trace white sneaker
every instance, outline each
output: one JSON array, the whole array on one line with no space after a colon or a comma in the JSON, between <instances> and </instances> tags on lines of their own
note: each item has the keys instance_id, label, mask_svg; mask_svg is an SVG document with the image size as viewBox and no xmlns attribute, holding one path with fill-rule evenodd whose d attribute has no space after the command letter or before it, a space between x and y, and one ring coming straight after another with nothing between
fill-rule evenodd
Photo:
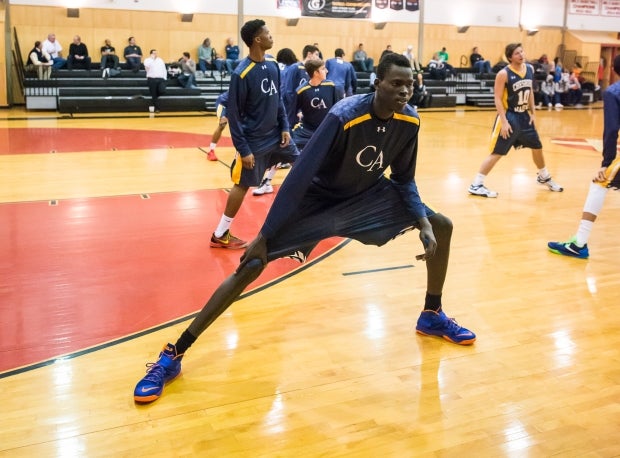
<instances>
[{"instance_id":1,"label":"white sneaker","mask_svg":"<svg viewBox=\"0 0 620 458\"><path fill-rule=\"evenodd\" d=\"M537 181L539 184L543 184L547 186L551 191L556 192L561 192L563 191L563 187L554 181L552 180L551 176L545 179L541 178L539 174L537 177Z\"/></svg>"},{"instance_id":2,"label":"white sneaker","mask_svg":"<svg viewBox=\"0 0 620 458\"><path fill-rule=\"evenodd\" d=\"M563 108L563 105L560 103L556 103L555 106L555 108Z\"/></svg>"},{"instance_id":3,"label":"white sneaker","mask_svg":"<svg viewBox=\"0 0 620 458\"><path fill-rule=\"evenodd\" d=\"M471 184L468 190L470 194L485 197L492 198L496 198L498 195L498 193L487 188L482 184L478 185Z\"/></svg>"},{"instance_id":4,"label":"white sneaker","mask_svg":"<svg viewBox=\"0 0 620 458\"><path fill-rule=\"evenodd\" d=\"M271 182L266 179L264 179L261 184L260 186L253 190L253 195L258 196L273 193L273 186L272 188Z\"/></svg>"},{"instance_id":5,"label":"white sneaker","mask_svg":"<svg viewBox=\"0 0 620 458\"><path fill-rule=\"evenodd\" d=\"M553 103L548 103L548 105L547 105L549 109L551 109L553 105L551 104Z\"/></svg>"}]
</instances>

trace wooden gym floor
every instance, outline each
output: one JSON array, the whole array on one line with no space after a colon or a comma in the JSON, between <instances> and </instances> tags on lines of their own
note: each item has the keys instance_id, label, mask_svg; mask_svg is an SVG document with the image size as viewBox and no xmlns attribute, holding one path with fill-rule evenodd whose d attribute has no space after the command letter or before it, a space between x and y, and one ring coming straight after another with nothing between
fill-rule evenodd
<instances>
[{"instance_id":1,"label":"wooden gym floor","mask_svg":"<svg viewBox=\"0 0 620 458\"><path fill-rule=\"evenodd\" d=\"M464 109L423 111L417 182L425 202L452 218L455 226L450 267L443 297L444 310L478 335L477 343L469 348L414 334L414 325L424 302L426 267L413 258L422 248L415 232L378 249L339 239L326 241L303 269L291 261L277 261L195 344L184 359L182 376L167 386L161 399L148 406L134 405L131 391L166 341L175 341L218 283L236 267L240 253L209 249L208 239L221 214L229 184L227 168L234 154L229 137L222 139L217 151L220 162L207 162L205 154L216 119L202 113L61 116L15 109L0 111L0 407L4 421L0 436L0 457L183 456L246 457L386 456L457 457L620 456L620 317L615 311L620 289L620 250L617 240L620 200L611 192L592 234L589 260L568 259L547 252L546 242L568 238L576 229L591 176L599 165L603 119L600 103L584 109L536 112L549 170L566 191L556 194L535 183L536 172L528 150L511 151L488 176L486 185L499 192L498 200L469 196L466 189L486 154L494 111ZM248 196L232 229L240 236L251 239L260 226L274 196ZM276 185L287 174L279 170Z\"/></svg>"}]
</instances>

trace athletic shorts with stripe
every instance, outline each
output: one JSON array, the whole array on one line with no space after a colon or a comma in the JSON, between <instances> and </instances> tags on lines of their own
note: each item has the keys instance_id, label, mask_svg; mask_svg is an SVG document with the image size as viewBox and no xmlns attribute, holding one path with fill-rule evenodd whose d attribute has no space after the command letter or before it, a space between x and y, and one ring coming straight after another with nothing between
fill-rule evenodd
<instances>
[{"instance_id":1,"label":"athletic shorts with stripe","mask_svg":"<svg viewBox=\"0 0 620 458\"><path fill-rule=\"evenodd\" d=\"M606 188L610 188L614 190L620 189L620 174L618 173L620 170L620 158L616 158L607 168L605 172L605 176L606 180L602 182L595 182L598 184Z\"/></svg>"},{"instance_id":2,"label":"athletic shorts with stripe","mask_svg":"<svg viewBox=\"0 0 620 458\"><path fill-rule=\"evenodd\" d=\"M218 104L216 108L216 116L220 125L224 124L224 127L227 123L227 120L223 122L222 119L223 118L227 119L227 109L224 105L220 104Z\"/></svg>"},{"instance_id":3,"label":"athletic shorts with stripe","mask_svg":"<svg viewBox=\"0 0 620 458\"><path fill-rule=\"evenodd\" d=\"M268 150L254 155L255 163L254 167L250 169L243 168L241 157L237 151L230 168L231 172L231 179L233 183L243 187L259 186L267 169L279 163L294 163L299 155L299 150L293 141L286 147L282 147L278 144L276 144Z\"/></svg>"},{"instance_id":4,"label":"athletic shorts with stripe","mask_svg":"<svg viewBox=\"0 0 620 458\"><path fill-rule=\"evenodd\" d=\"M506 117L512 129L512 134L506 139L502 138L500 134L501 130L501 120L497 115L492 131L490 149L492 154L507 155L512 146L517 149L522 147L536 149L542 149L542 144L538 134L533 123L530 125L530 117L528 113L518 113L511 111L506 111Z\"/></svg>"},{"instance_id":5,"label":"athletic shorts with stripe","mask_svg":"<svg viewBox=\"0 0 620 458\"><path fill-rule=\"evenodd\" d=\"M392 182L386 178L382 178L377 184L364 192L351 198L335 199L332 195L327 196L315 187L311 187L304 197L298 209L274 236L267 241L267 257L269 261L284 257L290 257L304 262L314 247L322 240L335 236L354 239L364 244L380 246L400 235L419 227L416 217L407 209L400 194ZM426 215L430 217L436 213L425 204Z\"/></svg>"}]
</instances>

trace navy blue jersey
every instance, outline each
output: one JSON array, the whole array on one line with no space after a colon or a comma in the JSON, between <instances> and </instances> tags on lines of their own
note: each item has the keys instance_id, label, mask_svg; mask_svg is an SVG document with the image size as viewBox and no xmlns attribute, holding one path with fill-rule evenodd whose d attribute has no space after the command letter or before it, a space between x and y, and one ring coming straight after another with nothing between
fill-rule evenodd
<instances>
[{"instance_id":1,"label":"navy blue jersey","mask_svg":"<svg viewBox=\"0 0 620 458\"><path fill-rule=\"evenodd\" d=\"M309 78L304 65L300 62L286 67L282 73L281 92L290 128L295 125L297 121L297 113L295 100L296 98L296 91L298 87L307 83Z\"/></svg>"},{"instance_id":2,"label":"navy blue jersey","mask_svg":"<svg viewBox=\"0 0 620 458\"><path fill-rule=\"evenodd\" d=\"M277 62L270 56L265 56L265 60L261 62L255 62L248 58L242 60L232 74L229 89L229 97L227 111L232 140L235 147L241 156L252 154L257 155L270 150L272 146L281 142L281 132L290 131L280 93L280 72Z\"/></svg>"},{"instance_id":3,"label":"navy blue jersey","mask_svg":"<svg viewBox=\"0 0 620 458\"><path fill-rule=\"evenodd\" d=\"M520 74L516 72L509 66L505 67L507 74L507 80L502 97L503 105L506 111L512 111L518 113L522 113L527 112L530 107L530 97L534 97L533 88L533 76L534 74L532 65L526 64L524 74Z\"/></svg>"},{"instance_id":4,"label":"navy blue jersey","mask_svg":"<svg viewBox=\"0 0 620 458\"><path fill-rule=\"evenodd\" d=\"M618 132L620 128L620 82L616 82L608 87L603 94L604 110L603 150L603 160L601 166L608 167L617 156L617 150Z\"/></svg>"},{"instance_id":5,"label":"navy blue jersey","mask_svg":"<svg viewBox=\"0 0 620 458\"><path fill-rule=\"evenodd\" d=\"M338 58L331 58L326 61L326 67L328 71L328 78L333 81L337 88L340 88L342 94L348 96L352 95L355 91L357 80L354 68L350 63Z\"/></svg>"},{"instance_id":6,"label":"navy blue jersey","mask_svg":"<svg viewBox=\"0 0 620 458\"><path fill-rule=\"evenodd\" d=\"M313 86L307 83L297 89L296 94L296 111L301 111L303 115L302 122L303 129L312 131L316 130L331 108L339 99L336 94L336 89L334 83L329 80L325 80L317 86Z\"/></svg>"},{"instance_id":7,"label":"navy blue jersey","mask_svg":"<svg viewBox=\"0 0 620 458\"><path fill-rule=\"evenodd\" d=\"M261 230L262 235L269 239L282 227L302 202L306 194L321 195L326 203L342 201L365 191L382 179L389 167L391 171L390 178L397 187L406 207L416 220L426 216L426 210L420 198L414 178L417 156L418 143L419 119L415 111L408 104L402 113L396 113L389 120L382 120L374 116L372 108L374 97L373 93L344 98L332 108L302 152L299 159L289 173L277 195Z\"/></svg>"}]
</instances>

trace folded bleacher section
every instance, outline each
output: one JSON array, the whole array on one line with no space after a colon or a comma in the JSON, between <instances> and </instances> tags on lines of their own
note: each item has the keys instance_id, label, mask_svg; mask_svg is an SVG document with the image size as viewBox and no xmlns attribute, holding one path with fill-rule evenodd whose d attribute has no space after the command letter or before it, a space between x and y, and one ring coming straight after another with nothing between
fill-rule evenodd
<instances>
[{"instance_id":1,"label":"folded bleacher section","mask_svg":"<svg viewBox=\"0 0 620 458\"><path fill-rule=\"evenodd\" d=\"M147 112L151 101L144 70L137 72L122 70L119 76L104 78L101 70L84 70L80 69L68 70L53 70L51 80L38 80L36 75L28 72L24 73L24 92L27 109L54 109L62 113L129 112ZM199 75L196 80L197 89L187 89L180 86L176 79L168 79L166 93L160 98L161 110L170 112L195 111L214 111L216 98L228 87L229 80L216 72L213 74Z\"/></svg>"}]
</instances>

